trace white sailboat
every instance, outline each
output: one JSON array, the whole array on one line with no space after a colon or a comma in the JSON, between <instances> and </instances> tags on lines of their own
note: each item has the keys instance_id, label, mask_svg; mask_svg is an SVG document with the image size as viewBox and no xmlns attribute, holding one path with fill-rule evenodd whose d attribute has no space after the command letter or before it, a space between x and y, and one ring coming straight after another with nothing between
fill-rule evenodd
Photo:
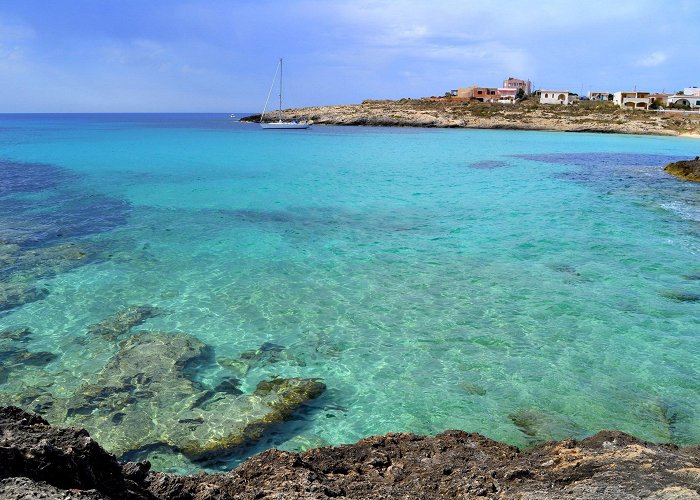
<instances>
[{"instance_id":1,"label":"white sailboat","mask_svg":"<svg viewBox=\"0 0 700 500\"><path fill-rule=\"evenodd\" d=\"M288 121L282 121L281 117L282 109L282 71L283 59L280 58L275 76L271 85L263 112L260 119L260 126L264 129L307 129L311 126L308 122ZM279 114L279 118L277 122L262 123L269 100L277 75L278 71L280 76L279 81L279 106L278 110Z\"/></svg>"}]
</instances>

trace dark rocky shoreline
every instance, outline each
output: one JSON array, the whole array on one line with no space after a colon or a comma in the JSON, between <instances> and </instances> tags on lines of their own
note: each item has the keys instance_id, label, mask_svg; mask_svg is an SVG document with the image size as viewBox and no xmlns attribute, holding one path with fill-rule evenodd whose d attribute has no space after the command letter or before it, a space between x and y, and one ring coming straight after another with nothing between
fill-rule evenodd
<instances>
[{"instance_id":1,"label":"dark rocky shoreline","mask_svg":"<svg viewBox=\"0 0 700 500\"><path fill-rule=\"evenodd\" d=\"M313 449L303 453L269 450L252 458L228 473L181 476L150 471L148 462L119 463L82 429L52 427L43 418L14 407L0 408L0 498L94 499L208 499L260 498L289 499L360 498L364 499L405 498L509 498L550 499L566 497L584 499L617 498L700 499L700 446L681 448L674 445L647 443L620 432L604 431L582 441L570 440L547 443L525 451L470 433L450 430L431 438L401 433L370 437L351 445Z\"/></svg>"},{"instance_id":2,"label":"dark rocky shoreline","mask_svg":"<svg viewBox=\"0 0 700 500\"><path fill-rule=\"evenodd\" d=\"M700 157L697 157L693 160L681 161L668 164L664 168L665 171L680 178L697 182L700 182Z\"/></svg>"}]
</instances>

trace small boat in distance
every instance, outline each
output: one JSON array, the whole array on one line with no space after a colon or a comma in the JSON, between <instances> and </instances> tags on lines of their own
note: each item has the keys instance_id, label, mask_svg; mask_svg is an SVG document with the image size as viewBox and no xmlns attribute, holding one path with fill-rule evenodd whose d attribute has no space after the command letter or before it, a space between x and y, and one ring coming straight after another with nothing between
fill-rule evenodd
<instances>
[{"instance_id":1,"label":"small boat in distance","mask_svg":"<svg viewBox=\"0 0 700 500\"><path fill-rule=\"evenodd\" d=\"M278 65L265 105L263 112L260 118L260 124L263 129L283 129L287 130L294 129L308 129L311 125L307 122L300 122L296 120L290 121L282 121L281 117L282 113L282 71L283 59L280 58ZM280 76L279 81L279 109L278 107L279 118L277 122L262 123L272 90L274 86L277 75L278 71Z\"/></svg>"}]
</instances>

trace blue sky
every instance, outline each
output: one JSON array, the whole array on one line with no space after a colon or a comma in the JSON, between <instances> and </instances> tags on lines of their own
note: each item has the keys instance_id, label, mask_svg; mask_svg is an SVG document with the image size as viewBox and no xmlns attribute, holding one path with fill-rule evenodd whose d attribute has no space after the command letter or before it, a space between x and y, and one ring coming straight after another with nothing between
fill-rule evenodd
<instances>
[{"instance_id":1,"label":"blue sky","mask_svg":"<svg viewBox=\"0 0 700 500\"><path fill-rule=\"evenodd\" d=\"M278 58L285 57L285 105L290 107L359 102L364 99L415 97L443 94L448 89L474 84L497 86L508 76L528 78L539 88L569 89L574 91L634 89L672 92L691 85L700 86L699 31L700 1L594 0L579 2L544 0L533 2L516 1L322 0L1 0L0 5L0 112L78 112L257 111L263 106Z\"/></svg>"}]
</instances>

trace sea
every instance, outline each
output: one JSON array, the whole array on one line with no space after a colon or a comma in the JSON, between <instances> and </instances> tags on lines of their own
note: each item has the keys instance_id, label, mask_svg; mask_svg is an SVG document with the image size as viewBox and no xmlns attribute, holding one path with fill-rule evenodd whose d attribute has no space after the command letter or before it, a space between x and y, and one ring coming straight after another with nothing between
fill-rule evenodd
<instances>
[{"instance_id":1,"label":"sea","mask_svg":"<svg viewBox=\"0 0 700 500\"><path fill-rule=\"evenodd\" d=\"M352 442L371 435L400 432L431 435L458 428L523 448L561 438L584 438L604 429L618 429L649 441L700 444L700 185L665 174L664 164L700 154L700 141L692 138L528 131L317 126L297 131L266 130L222 114L4 114L0 121L0 402L39 412L52 424L84 426L106 448L124 459L149 459L155 469L182 472L226 469L265 449L303 450ZM290 405L270 419L241 415L252 423L240 444L205 457L188 455L162 428L205 426L235 409L225 406L237 398L256 399L261 381L312 380L326 386L321 394ZM150 355L137 342L150 338L163 344ZM181 400L199 412L197 418L182 418Z\"/></svg>"}]
</instances>

